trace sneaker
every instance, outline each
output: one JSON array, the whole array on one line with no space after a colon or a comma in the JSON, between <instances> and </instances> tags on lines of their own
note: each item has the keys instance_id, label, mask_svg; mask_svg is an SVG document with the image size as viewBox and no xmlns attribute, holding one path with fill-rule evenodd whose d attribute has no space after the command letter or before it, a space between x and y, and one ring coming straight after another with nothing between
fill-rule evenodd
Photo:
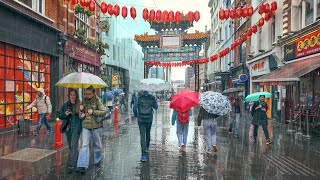
<instances>
[{"instance_id":1,"label":"sneaker","mask_svg":"<svg viewBox=\"0 0 320 180\"><path fill-rule=\"evenodd\" d=\"M78 167L76 170L76 172L83 174L85 174L86 171L84 167Z\"/></svg>"},{"instance_id":2,"label":"sneaker","mask_svg":"<svg viewBox=\"0 0 320 180\"><path fill-rule=\"evenodd\" d=\"M236 138L240 138L238 137L240 136L235 134L234 137Z\"/></svg>"},{"instance_id":3,"label":"sneaker","mask_svg":"<svg viewBox=\"0 0 320 180\"><path fill-rule=\"evenodd\" d=\"M146 155L142 155L140 159L141 162L146 162L147 160L147 156Z\"/></svg>"},{"instance_id":4,"label":"sneaker","mask_svg":"<svg viewBox=\"0 0 320 180\"><path fill-rule=\"evenodd\" d=\"M218 152L218 150L216 146L213 146L212 149L213 152Z\"/></svg>"},{"instance_id":5,"label":"sneaker","mask_svg":"<svg viewBox=\"0 0 320 180\"><path fill-rule=\"evenodd\" d=\"M52 131L51 129L46 131L49 133L53 132Z\"/></svg>"},{"instance_id":6,"label":"sneaker","mask_svg":"<svg viewBox=\"0 0 320 180\"><path fill-rule=\"evenodd\" d=\"M272 144L272 141L271 140L267 140L266 144L268 145Z\"/></svg>"},{"instance_id":7,"label":"sneaker","mask_svg":"<svg viewBox=\"0 0 320 180\"><path fill-rule=\"evenodd\" d=\"M38 136L39 134L38 133L34 133L34 136Z\"/></svg>"}]
</instances>

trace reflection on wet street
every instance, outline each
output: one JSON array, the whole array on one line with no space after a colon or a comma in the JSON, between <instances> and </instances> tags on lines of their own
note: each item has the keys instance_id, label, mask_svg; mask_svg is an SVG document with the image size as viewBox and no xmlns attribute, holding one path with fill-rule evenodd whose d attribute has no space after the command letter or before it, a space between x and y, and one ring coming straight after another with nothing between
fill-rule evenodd
<instances>
[{"instance_id":1,"label":"reflection on wet street","mask_svg":"<svg viewBox=\"0 0 320 180\"><path fill-rule=\"evenodd\" d=\"M240 138L235 138L228 134L227 126L228 122L226 118L218 119L218 135L217 139L218 153L210 155L205 153L205 148L203 126L196 127L193 116L190 124L186 152L181 154L178 150L178 141L176 135L176 126L171 126L171 111L168 104L159 107L155 115L151 132L151 143L147 162L140 162L140 141L138 125L135 118L124 118L119 120L119 124L108 124L103 134L104 156L102 165L98 167L91 164L86 174L82 175L75 173L67 174L66 165L68 150L65 148L36 162L29 162L0 158L1 174L0 179L113 179L117 180L124 179L243 179L247 180L258 179L318 179L320 172L319 159L320 161L319 138L313 138L309 140L301 139L285 133L286 126L270 121L269 130L274 144L267 146L262 129L259 129L257 143L253 143L252 133L253 129L250 125L250 116L243 115L241 121L241 131ZM21 141L22 137L14 137L1 135L2 156L21 149L32 147L31 141L38 141L40 137L44 139L41 145L34 144L34 148L52 149L51 136L28 137ZM2 138L10 139L10 144L8 141Z\"/></svg>"}]
</instances>

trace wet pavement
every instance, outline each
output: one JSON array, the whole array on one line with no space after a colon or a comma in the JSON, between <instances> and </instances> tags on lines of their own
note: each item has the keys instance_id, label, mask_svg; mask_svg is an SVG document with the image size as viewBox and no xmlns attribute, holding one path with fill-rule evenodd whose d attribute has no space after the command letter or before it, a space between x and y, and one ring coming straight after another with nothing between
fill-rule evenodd
<instances>
[{"instance_id":1,"label":"wet pavement","mask_svg":"<svg viewBox=\"0 0 320 180\"><path fill-rule=\"evenodd\" d=\"M176 132L176 126L172 126L170 117L171 113L168 104L159 107L155 115L151 132L151 144L147 162L140 162L140 146L139 131L136 119L124 114L120 116L119 124L106 123L103 135L103 152L104 158L100 168L91 164L85 175L75 173L67 174L66 165L68 150L66 146L58 150L45 152L39 151L40 155L35 153L30 153L30 161L21 161L25 158L20 157L18 152L27 148L54 150L53 145L54 134L47 134L43 133L37 137L30 136L26 137L20 137L14 132L0 134L0 156L0 179L113 179L118 180L125 179L242 179L246 180L261 179L320 179L320 138L314 137L309 140L286 133L286 126L270 120L269 131L274 143L270 146L266 146L262 128L259 129L258 141L255 145L252 141L252 130L249 116L243 116L241 120L241 134L239 139L235 138L228 134L226 125L228 121L222 118L218 123L218 134L217 141L219 152L215 155L206 155L205 150L203 127L197 127L192 119L190 123L186 153L179 153ZM8 156L16 157L17 160L3 158ZM36 159L31 155L40 156ZM20 154L25 156L26 152Z\"/></svg>"}]
</instances>

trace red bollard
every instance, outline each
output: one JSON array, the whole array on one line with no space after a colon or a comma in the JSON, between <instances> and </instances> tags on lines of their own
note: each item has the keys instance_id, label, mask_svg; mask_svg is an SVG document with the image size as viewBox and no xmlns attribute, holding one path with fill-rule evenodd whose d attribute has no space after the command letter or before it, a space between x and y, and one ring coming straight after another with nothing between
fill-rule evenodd
<instances>
[{"instance_id":1,"label":"red bollard","mask_svg":"<svg viewBox=\"0 0 320 180\"><path fill-rule=\"evenodd\" d=\"M114 123L118 123L119 117L119 113L118 115L119 111L117 105L114 110Z\"/></svg>"},{"instance_id":2,"label":"red bollard","mask_svg":"<svg viewBox=\"0 0 320 180\"><path fill-rule=\"evenodd\" d=\"M55 149L59 149L59 148L63 147L62 138L62 133L60 132L61 122L57 117L56 121L55 134L55 140L54 147Z\"/></svg>"}]
</instances>

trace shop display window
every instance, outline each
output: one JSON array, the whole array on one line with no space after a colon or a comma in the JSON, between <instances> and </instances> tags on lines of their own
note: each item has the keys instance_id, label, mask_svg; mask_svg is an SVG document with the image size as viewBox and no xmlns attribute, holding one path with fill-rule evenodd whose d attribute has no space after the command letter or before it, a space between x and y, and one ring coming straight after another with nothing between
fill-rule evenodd
<instances>
[{"instance_id":1,"label":"shop display window","mask_svg":"<svg viewBox=\"0 0 320 180\"><path fill-rule=\"evenodd\" d=\"M36 91L38 87L45 88L46 94L50 94L50 56L36 52L17 47L3 43L0 43L0 128L7 128L12 126L17 123L18 120L24 118L29 118L34 122L38 121L37 108L33 108L26 112L22 116L23 109L31 103L36 98Z\"/></svg>"}]
</instances>

